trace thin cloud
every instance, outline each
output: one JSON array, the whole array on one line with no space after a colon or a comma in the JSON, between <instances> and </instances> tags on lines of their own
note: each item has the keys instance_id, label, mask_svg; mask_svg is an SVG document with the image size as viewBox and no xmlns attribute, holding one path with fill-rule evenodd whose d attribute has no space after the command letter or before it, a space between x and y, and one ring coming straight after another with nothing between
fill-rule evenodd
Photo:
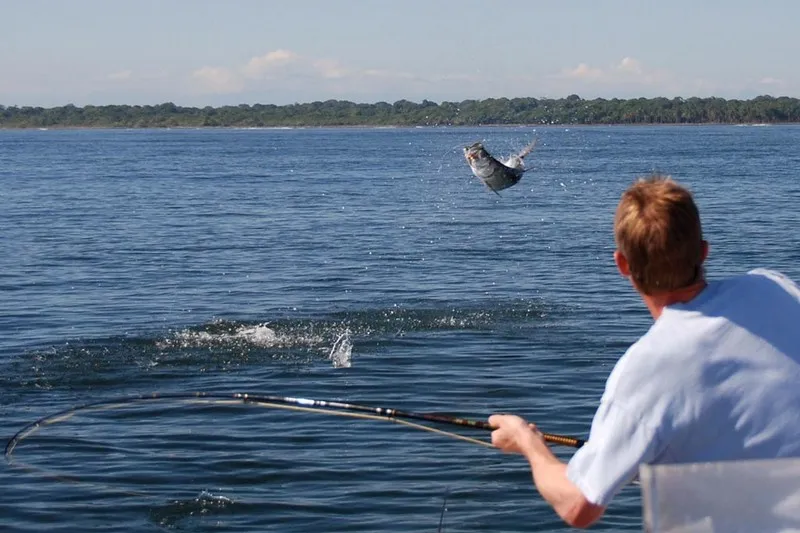
<instances>
[{"instance_id":1,"label":"thin cloud","mask_svg":"<svg viewBox=\"0 0 800 533\"><path fill-rule=\"evenodd\" d=\"M131 79L133 74L131 70L124 70L118 72L112 73L107 76L108 79L114 81L123 81Z\"/></svg>"},{"instance_id":2,"label":"thin cloud","mask_svg":"<svg viewBox=\"0 0 800 533\"><path fill-rule=\"evenodd\" d=\"M242 74L249 78L258 79L263 77L272 71L281 67L287 65L297 62L300 58L297 54L288 50L281 49L269 52L261 56L251 58L246 65L240 69Z\"/></svg>"},{"instance_id":3,"label":"thin cloud","mask_svg":"<svg viewBox=\"0 0 800 533\"><path fill-rule=\"evenodd\" d=\"M682 94L694 86L703 85L702 80L681 80L669 71L650 67L634 57L626 56L617 62L604 67L581 62L575 67L564 68L560 72L546 76L540 82L540 87L553 94L568 94L572 93L622 97L636 96Z\"/></svg>"},{"instance_id":4,"label":"thin cloud","mask_svg":"<svg viewBox=\"0 0 800 533\"><path fill-rule=\"evenodd\" d=\"M335 97L349 99L364 97L380 100L410 98L441 98L449 100L506 96L539 96L550 94L558 97L574 93L589 97L619 97L699 95L716 93L718 88L701 79L683 79L664 69L654 68L629 55L605 67L583 62L550 75L539 76L518 74L506 77L490 76L473 73L446 72L423 76L416 72L387 68L358 68L332 58L308 56L286 49L276 49L234 65L218 66L205 66L193 72L190 80L192 92L222 95L262 95L271 99L279 97L301 100ZM759 86L753 79L752 87L781 87L766 83L766 77Z\"/></svg>"},{"instance_id":5,"label":"thin cloud","mask_svg":"<svg viewBox=\"0 0 800 533\"><path fill-rule=\"evenodd\" d=\"M564 68L558 72L546 75L532 82L539 91L556 97L562 97L569 94L578 94L586 98L630 98L663 96L667 97L701 95L716 92L714 87L705 79L680 77L668 70L652 66L632 56L624 56L617 61L606 65L599 65L582 62L577 65Z\"/></svg>"},{"instance_id":6,"label":"thin cloud","mask_svg":"<svg viewBox=\"0 0 800 533\"><path fill-rule=\"evenodd\" d=\"M587 80L598 80L603 78L605 73L600 69L591 67L585 63L581 63L573 69L565 69L559 77L582 79Z\"/></svg>"},{"instance_id":7,"label":"thin cloud","mask_svg":"<svg viewBox=\"0 0 800 533\"><path fill-rule=\"evenodd\" d=\"M641 63L637 60L633 58L629 57L624 57L621 61L616 67L617 71L636 74L642 74L643 71Z\"/></svg>"},{"instance_id":8,"label":"thin cloud","mask_svg":"<svg viewBox=\"0 0 800 533\"><path fill-rule=\"evenodd\" d=\"M221 93L221 94L238 92L243 89L243 85L239 77L228 69L223 67L217 67L205 66L192 73L192 79L198 83L198 87L202 92Z\"/></svg>"},{"instance_id":9,"label":"thin cloud","mask_svg":"<svg viewBox=\"0 0 800 533\"><path fill-rule=\"evenodd\" d=\"M586 63L580 63L577 67L564 69L558 74L550 77L556 78L586 80L607 83L624 82L647 83L654 83L669 77L665 72L647 69L637 59L627 56L617 63L606 68L593 67Z\"/></svg>"},{"instance_id":10,"label":"thin cloud","mask_svg":"<svg viewBox=\"0 0 800 533\"><path fill-rule=\"evenodd\" d=\"M368 69L360 72L358 76L372 78L392 79L397 80L399 79L412 80L422 79L411 73L381 69Z\"/></svg>"},{"instance_id":11,"label":"thin cloud","mask_svg":"<svg viewBox=\"0 0 800 533\"><path fill-rule=\"evenodd\" d=\"M237 93L264 88L267 82L270 88L283 85L289 85L300 80L318 80L324 88L338 92L348 87L359 92L365 87L358 87L357 83L365 83L372 89L380 89L382 85L395 83L399 80L419 82L427 82L412 73L387 69L363 69L351 68L334 59L309 57L284 49L278 49L259 56L252 57L245 63L236 67L205 66L193 72L191 78L202 91L223 94Z\"/></svg>"},{"instance_id":12,"label":"thin cloud","mask_svg":"<svg viewBox=\"0 0 800 533\"><path fill-rule=\"evenodd\" d=\"M350 71L337 61L328 59L321 59L317 60L313 60L311 64L314 70L322 77L328 79L339 79L344 78L350 74Z\"/></svg>"},{"instance_id":13,"label":"thin cloud","mask_svg":"<svg viewBox=\"0 0 800 533\"><path fill-rule=\"evenodd\" d=\"M432 81L451 82L468 82L475 83L485 81L485 78L477 75L471 74L443 74L433 78ZM524 81L530 81L526 77Z\"/></svg>"}]
</instances>

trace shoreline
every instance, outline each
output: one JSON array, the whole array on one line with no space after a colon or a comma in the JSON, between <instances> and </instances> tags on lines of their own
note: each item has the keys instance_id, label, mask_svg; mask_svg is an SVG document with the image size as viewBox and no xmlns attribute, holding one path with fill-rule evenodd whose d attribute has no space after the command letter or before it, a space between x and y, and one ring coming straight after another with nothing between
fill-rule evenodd
<instances>
[{"instance_id":1,"label":"shoreline","mask_svg":"<svg viewBox=\"0 0 800 533\"><path fill-rule=\"evenodd\" d=\"M36 107L0 106L0 128L5 129L197 129L215 128L265 129L338 128L350 129L435 128L529 128L627 126L771 125L800 123L800 98L764 95L748 100L728 100L717 98L688 98L584 99L574 94L564 98L500 98L439 103L424 100L420 103L404 100L394 102L356 103L346 100L331 100L283 105L261 104L213 107L183 107L170 102L154 105L88 105L81 107L70 105L48 108Z\"/></svg>"},{"instance_id":2,"label":"shoreline","mask_svg":"<svg viewBox=\"0 0 800 533\"><path fill-rule=\"evenodd\" d=\"M12 131L113 130L138 131L151 130L281 130L324 129L352 129L356 130L377 129L456 129L507 128L546 129L579 127L584 128L617 127L706 127L711 126L750 127L799 126L800 122L788 122L768 122L764 123L748 122L741 123L727 122L673 123L615 123L601 124L591 123L535 124L516 123L502 124L489 124L429 125L309 125L287 126L162 126L155 125L141 127L123 126L73 126L63 125L41 126L0 126L0 131Z\"/></svg>"}]
</instances>

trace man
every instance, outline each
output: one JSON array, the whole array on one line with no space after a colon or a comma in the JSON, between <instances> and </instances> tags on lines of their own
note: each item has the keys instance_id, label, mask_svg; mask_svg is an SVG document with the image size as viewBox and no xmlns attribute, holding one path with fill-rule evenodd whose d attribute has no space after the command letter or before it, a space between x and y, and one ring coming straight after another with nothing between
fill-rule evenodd
<instances>
[{"instance_id":1,"label":"man","mask_svg":"<svg viewBox=\"0 0 800 533\"><path fill-rule=\"evenodd\" d=\"M620 274L629 279L655 320L648 332L627 350L612 370L592 424L588 441L565 465L552 454L535 426L514 415L491 415L492 444L506 452L521 454L528 460L537 490L572 527L587 527L599 520L613 497L637 476L639 464L681 463L800 456L800 288L777 272L759 269L729 279L706 282L703 267L709 248L703 239L698 211L690 193L669 178L638 179L622 196L613 221L617 247L613 257Z\"/></svg>"}]
</instances>

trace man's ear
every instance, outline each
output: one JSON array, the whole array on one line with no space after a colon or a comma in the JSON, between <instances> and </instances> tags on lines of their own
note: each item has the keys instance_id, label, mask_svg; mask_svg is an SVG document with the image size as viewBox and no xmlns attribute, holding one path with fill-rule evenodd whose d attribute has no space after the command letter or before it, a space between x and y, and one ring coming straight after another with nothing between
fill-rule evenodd
<instances>
[{"instance_id":1,"label":"man's ear","mask_svg":"<svg viewBox=\"0 0 800 533\"><path fill-rule=\"evenodd\" d=\"M624 277L629 278L631 274L628 262L626 258L619 250L614 250L614 260L620 274Z\"/></svg>"}]
</instances>

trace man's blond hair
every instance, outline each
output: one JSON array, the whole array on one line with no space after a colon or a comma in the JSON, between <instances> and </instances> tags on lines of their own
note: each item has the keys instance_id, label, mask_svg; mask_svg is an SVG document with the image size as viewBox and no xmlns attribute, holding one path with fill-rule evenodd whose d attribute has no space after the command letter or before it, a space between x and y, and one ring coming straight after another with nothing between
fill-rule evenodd
<instances>
[{"instance_id":1,"label":"man's blond hair","mask_svg":"<svg viewBox=\"0 0 800 533\"><path fill-rule=\"evenodd\" d=\"M648 178L640 178L623 193L614 217L614 230L617 249L627 260L633 280L640 291L646 294L676 290L690 285L701 279L703 274L702 266L704 249L699 212L690 192L667 176L656 175Z\"/></svg>"}]
</instances>

